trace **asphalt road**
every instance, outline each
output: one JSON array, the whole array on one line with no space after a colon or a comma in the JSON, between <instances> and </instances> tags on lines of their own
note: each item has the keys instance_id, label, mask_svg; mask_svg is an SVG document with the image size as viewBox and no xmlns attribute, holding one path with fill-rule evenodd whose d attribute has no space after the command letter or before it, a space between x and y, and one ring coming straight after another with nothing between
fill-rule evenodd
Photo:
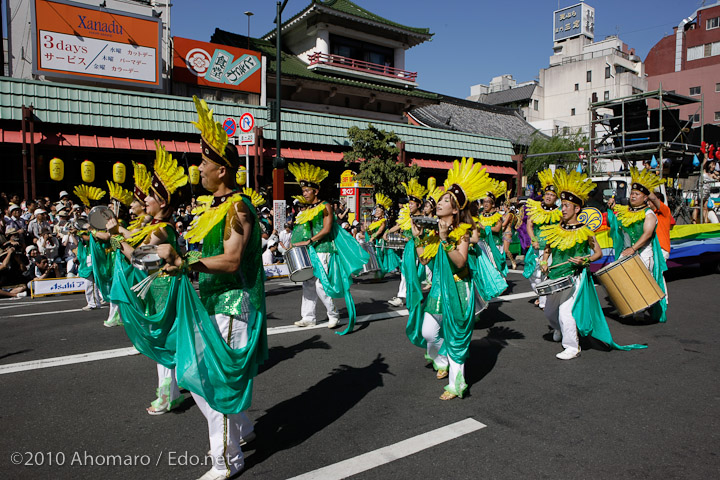
<instances>
[{"instance_id":1,"label":"asphalt road","mask_svg":"<svg viewBox=\"0 0 720 480\"><path fill-rule=\"evenodd\" d=\"M607 351L599 345L585 344L581 358L564 362L554 358L562 347L546 339L547 327L543 315L528 296L515 295L503 302L493 302L477 324L466 370L469 392L466 398L440 402L443 384L425 364L423 351L411 345L404 334L406 316L383 317L384 312L399 311L383 303L397 292L398 279L353 286L358 315L372 315L350 335L340 337L326 327L300 330L286 327L299 318L301 289L287 281L270 280L267 286L270 357L257 378L249 416L255 421L257 439L246 447L246 469L240 478L286 479L333 465L342 472L365 469L353 479L479 478L717 478L720 471L718 354L720 277L690 268L669 272L670 304L667 324L639 324L612 316L612 308L605 302L609 325L617 344L646 343L648 350ZM152 417L145 413L156 387L155 363L141 355L128 355L43 368L42 361L14 373L9 366L59 357L124 349L131 346L122 328L103 328L108 309L90 312L77 311L85 304L81 295L0 301L0 406L0 478L103 479L194 479L210 467L202 463L208 446L206 421L190 399L170 414ZM529 284L521 275L511 272L508 295L529 293ZM449 438L432 446L424 441L441 437L436 428ZM458 421L473 428L464 434L454 426ZM416 453L401 453L411 443ZM323 470L315 478L333 478ZM378 455L363 455L388 447Z\"/></svg>"}]
</instances>

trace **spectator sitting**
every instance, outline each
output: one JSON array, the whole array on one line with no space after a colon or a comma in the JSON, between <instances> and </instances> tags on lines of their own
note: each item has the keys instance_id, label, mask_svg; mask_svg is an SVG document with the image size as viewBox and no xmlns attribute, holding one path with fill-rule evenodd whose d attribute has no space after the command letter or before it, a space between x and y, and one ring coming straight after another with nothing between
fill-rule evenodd
<instances>
[{"instance_id":1,"label":"spectator sitting","mask_svg":"<svg viewBox=\"0 0 720 480\"><path fill-rule=\"evenodd\" d=\"M274 239L270 239L267 244L267 248L262 255L262 259L263 263L267 265L277 263L276 255L278 248L278 242Z\"/></svg>"},{"instance_id":2,"label":"spectator sitting","mask_svg":"<svg viewBox=\"0 0 720 480\"><path fill-rule=\"evenodd\" d=\"M35 259L34 275L32 280L40 280L50 278L60 278L60 273L58 265L54 263L51 264L48 260L44 255L38 255ZM30 287L30 284L27 285Z\"/></svg>"},{"instance_id":3,"label":"spectator sitting","mask_svg":"<svg viewBox=\"0 0 720 480\"><path fill-rule=\"evenodd\" d=\"M278 234L279 242L278 248L281 253L283 253L289 249L291 245L292 227L292 223L286 223L282 232Z\"/></svg>"},{"instance_id":4,"label":"spectator sitting","mask_svg":"<svg viewBox=\"0 0 720 480\"><path fill-rule=\"evenodd\" d=\"M15 204L11 204L8 209L8 215L5 219L6 229L6 236L10 237L7 232L11 228L15 230L18 235L24 236L27 230L27 224L21 215L22 212L20 207Z\"/></svg>"},{"instance_id":5,"label":"spectator sitting","mask_svg":"<svg viewBox=\"0 0 720 480\"><path fill-rule=\"evenodd\" d=\"M37 246L40 254L46 256L50 263L55 263L59 258L59 250L60 246L56 237L52 235L49 228L44 228L41 232L40 237L37 242Z\"/></svg>"},{"instance_id":6,"label":"spectator sitting","mask_svg":"<svg viewBox=\"0 0 720 480\"><path fill-rule=\"evenodd\" d=\"M41 236L41 232L46 229L49 231L52 228L47 220L47 212L43 209L38 208L34 212L35 218L29 222L28 227L28 232L31 236L32 242L37 243L37 242Z\"/></svg>"}]
</instances>

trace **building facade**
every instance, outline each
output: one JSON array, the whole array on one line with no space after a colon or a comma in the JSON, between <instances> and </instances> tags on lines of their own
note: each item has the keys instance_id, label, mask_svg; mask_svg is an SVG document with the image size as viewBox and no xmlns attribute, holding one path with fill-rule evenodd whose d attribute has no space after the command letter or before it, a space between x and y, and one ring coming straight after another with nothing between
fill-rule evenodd
<instances>
[{"instance_id":1,"label":"building facade","mask_svg":"<svg viewBox=\"0 0 720 480\"><path fill-rule=\"evenodd\" d=\"M720 2L713 5L700 8L686 18L681 20L674 29L674 33L663 38L650 50L645 60L648 85L649 90L659 89L703 100L705 113L699 111L696 105L680 106L680 117L684 120L692 118L694 124L711 124L720 125Z\"/></svg>"}]
</instances>

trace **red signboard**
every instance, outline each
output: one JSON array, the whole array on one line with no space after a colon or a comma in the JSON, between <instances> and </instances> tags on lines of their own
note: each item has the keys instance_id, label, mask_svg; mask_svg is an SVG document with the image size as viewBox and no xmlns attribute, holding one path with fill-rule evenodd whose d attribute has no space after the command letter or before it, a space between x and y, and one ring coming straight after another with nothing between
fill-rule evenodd
<instances>
[{"instance_id":1,"label":"red signboard","mask_svg":"<svg viewBox=\"0 0 720 480\"><path fill-rule=\"evenodd\" d=\"M161 88L160 62L161 58L161 25L160 20L151 16L146 17L113 10L59 0L33 0L34 55L33 60L34 74L61 77L88 77L100 82L140 85L153 88Z\"/></svg>"},{"instance_id":2,"label":"red signboard","mask_svg":"<svg viewBox=\"0 0 720 480\"><path fill-rule=\"evenodd\" d=\"M204 42L178 37L173 37L173 77L175 81L197 85L255 93L261 93L261 56L259 52L217 44Z\"/></svg>"}]
</instances>

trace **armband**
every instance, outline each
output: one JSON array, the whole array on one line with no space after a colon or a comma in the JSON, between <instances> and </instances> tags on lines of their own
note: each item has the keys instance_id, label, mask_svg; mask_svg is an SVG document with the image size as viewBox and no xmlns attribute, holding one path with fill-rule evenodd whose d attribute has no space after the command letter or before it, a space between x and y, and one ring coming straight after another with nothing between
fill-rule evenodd
<instances>
[{"instance_id":1,"label":"armband","mask_svg":"<svg viewBox=\"0 0 720 480\"><path fill-rule=\"evenodd\" d=\"M540 262L539 260L539 264L542 266L547 266L548 264L549 263L545 260L541 260Z\"/></svg>"},{"instance_id":2,"label":"armband","mask_svg":"<svg viewBox=\"0 0 720 480\"><path fill-rule=\"evenodd\" d=\"M113 250L117 250L122 249L121 244L125 239L123 235L119 234L111 236L110 240L110 244Z\"/></svg>"}]
</instances>

